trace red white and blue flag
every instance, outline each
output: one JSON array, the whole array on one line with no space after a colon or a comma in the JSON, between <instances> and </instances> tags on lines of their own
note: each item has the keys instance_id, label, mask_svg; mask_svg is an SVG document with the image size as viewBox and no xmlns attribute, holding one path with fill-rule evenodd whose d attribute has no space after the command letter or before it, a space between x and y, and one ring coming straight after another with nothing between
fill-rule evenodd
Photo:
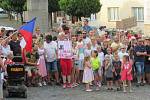
<instances>
[{"instance_id":1,"label":"red white and blue flag","mask_svg":"<svg viewBox=\"0 0 150 100\"><path fill-rule=\"evenodd\" d=\"M27 51L31 52L32 48L32 35L34 30L36 18L34 18L22 26L20 27L19 31L21 34L23 38L21 42L20 41L20 46Z\"/></svg>"}]
</instances>

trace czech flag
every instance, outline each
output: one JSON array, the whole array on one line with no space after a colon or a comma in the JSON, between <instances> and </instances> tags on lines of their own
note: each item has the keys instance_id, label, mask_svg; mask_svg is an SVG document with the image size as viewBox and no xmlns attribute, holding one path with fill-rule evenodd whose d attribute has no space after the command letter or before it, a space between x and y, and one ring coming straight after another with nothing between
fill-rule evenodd
<instances>
[{"instance_id":1,"label":"czech flag","mask_svg":"<svg viewBox=\"0 0 150 100\"><path fill-rule=\"evenodd\" d=\"M20 27L19 31L21 34L23 38L20 44L22 48L29 52L31 52L32 48L32 35L34 30L36 18L34 18L22 26Z\"/></svg>"}]
</instances>

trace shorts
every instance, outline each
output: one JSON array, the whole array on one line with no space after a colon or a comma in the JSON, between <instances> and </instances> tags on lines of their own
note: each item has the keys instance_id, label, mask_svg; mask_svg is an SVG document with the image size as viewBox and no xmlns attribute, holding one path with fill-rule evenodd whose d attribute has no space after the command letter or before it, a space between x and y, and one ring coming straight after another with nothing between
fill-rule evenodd
<instances>
[{"instance_id":1,"label":"shorts","mask_svg":"<svg viewBox=\"0 0 150 100\"><path fill-rule=\"evenodd\" d=\"M84 70L83 64L84 60L79 60L79 70Z\"/></svg>"},{"instance_id":2,"label":"shorts","mask_svg":"<svg viewBox=\"0 0 150 100\"><path fill-rule=\"evenodd\" d=\"M37 72L38 74L38 70L36 66L26 66L25 70L30 78L32 75L32 73L36 73Z\"/></svg>"},{"instance_id":3,"label":"shorts","mask_svg":"<svg viewBox=\"0 0 150 100\"><path fill-rule=\"evenodd\" d=\"M114 81L117 81L121 79L121 77L118 73L118 75L114 75Z\"/></svg>"},{"instance_id":4,"label":"shorts","mask_svg":"<svg viewBox=\"0 0 150 100\"><path fill-rule=\"evenodd\" d=\"M97 70L93 70L93 74L95 75L99 75L99 69L95 69Z\"/></svg>"},{"instance_id":5,"label":"shorts","mask_svg":"<svg viewBox=\"0 0 150 100\"><path fill-rule=\"evenodd\" d=\"M79 67L79 61L78 60L74 60L74 67L77 68Z\"/></svg>"},{"instance_id":6,"label":"shorts","mask_svg":"<svg viewBox=\"0 0 150 100\"><path fill-rule=\"evenodd\" d=\"M47 71L50 72L57 72L58 70L57 65L57 61L56 60L52 62L46 62Z\"/></svg>"},{"instance_id":7,"label":"shorts","mask_svg":"<svg viewBox=\"0 0 150 100\"><path fill-rule=\"evenodd\" d=\"M113 78L112 77L108 77L107 76L106 81L113 81Z\"/></svg>"},{"instance_id":8,"label":"shorts","mask_svg":"<svg viewBox=\"0 0 150 100\"><path fill-rule=\"evenodd\" d=\"M60 62L61 67L62 75L66 76L71 75L72 67L73 63L72 65L72 60L70 59L61 59Z\"/></svg>"}]
</instances>

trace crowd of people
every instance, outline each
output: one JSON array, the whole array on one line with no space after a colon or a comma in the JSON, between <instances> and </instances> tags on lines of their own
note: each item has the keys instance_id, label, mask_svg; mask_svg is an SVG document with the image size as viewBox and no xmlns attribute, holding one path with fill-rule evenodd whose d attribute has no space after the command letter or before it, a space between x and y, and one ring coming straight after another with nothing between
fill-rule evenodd
<instances>
[{"instance_id":1,"label":"crowd of people","mask_svg":"<svg viewBox=\"0 0 150 100\"><path fill-rule=\"evenodd\" d=\"M62 85L64 89L67 88L73 88L78 86L84 83L85 85L85 91L89 92L93 90L93 87L96 87L96 90L100 90L100 89L105 83L109 91L113 90L115 86L117 91L127 92L127 87L129 88L129 92L132 92L131 82L137 82L136 86L142 86L146 84L150 84L150 38L144 38L137 35L133 35L128 31L117 31L113 36L111 35L103 29L101 29L97 32L91 28L88 24L88 20L85 19L81 28L79 34L73 34L68 26L62 24L58 36L53 36L49 33L45 35L40 33L40 28L36 28L35 33L33 36L33 41L32 52L28 52L20 47L20 43L22 39L22 35L19 33L8 36L8 38L4 40L3 37L5 29L1 29L0 35L2 39L1 40L1 44L0 53L1 57L0 62L1 73L6 71L7 64L15 64L14 60L16 56L21 56L26 69L27 74L27 78L26 85L29 86L39 86L41 87L47 85L54 85L54 83L60 86ZM58 47L58 41L70 41L72 45L72 57L67 58L59 58L58 55L59 48ZM2 84L3 82L1 77L0 82L0 95L2 92Z\"/></svg>"}]
</instances>

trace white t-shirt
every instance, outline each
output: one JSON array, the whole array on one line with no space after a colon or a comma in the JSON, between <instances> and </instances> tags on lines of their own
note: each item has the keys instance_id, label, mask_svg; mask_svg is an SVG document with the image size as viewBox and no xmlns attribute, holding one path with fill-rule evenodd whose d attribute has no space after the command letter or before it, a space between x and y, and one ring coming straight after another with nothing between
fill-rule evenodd
<instances>
[{"instance_id":1,"label":"white t-shirt","mask_svg":"<svg viewBox=\"0 0 150 100\"><path fill-rule=\"evenodd\" d=\"M83 41L79 42L77 42L77 47L79 56L79 60L83 60L84 58L84 53L85 47L84 49Z\"/></svg>"},{"instance_id":2,"label":"white t-shirt","mask_svg":"<svg viewBox=\"0 0 150 100\"><path fill-rule=\"evenodd\" d=\"M121 61L122 61L124 55L128 55L128 56L130 55L126 52L124 53L120 51L118 54Z\"/></svg>"},{"instance_id":3,"label":"white t-shirt","mask_svg":"<svg viewBox=\"0 0 150 100\"><path fill-rule=\"evenodd\" d=\"M102 66L103 66L103 62L105 58L104 54L105 53L101 52L99 53L98 54L98 58L100 59L101 65Z\"/></svg>"},{"instance_id":4,"label":"white t-shirt","mask_svg":"<svg viewBox=\"0 0 150 100\"><path fill-rule=\"evenodd\" d=\"M57 54L56 56L57 51L57 47L55 42L53 41L49 43L45 42L44 41L44 46L46 57L46 61L48 62L52 62L56 60L57 58Z\"/></svg>"},{"instance_id":5,"label":"white t-shirt","mask_svg":"<svg viewBox=\"0 0 150 100\"><path fill-rule=\"evenodd\" d=\"M10 47L8 44L6 47L3 47L2 45L2 52L4 56L4 57L8 57L6 56L11 52Z\"/></svg>"},{"instance_id":6,"label":"white t-shirt","mask_svg":"<svg viewBox=\"0 0 150 100\"><path fill-rule=\"evenodd\" d=\"M84 52L84 56L87 57L87 56L91 56L91 51L93 50L89 49L86 48Z\"/></svg>"},{"instance_id":7,"label":"white t-shirt","mask_svg":"<svg viewBox=\"0 0 150 100\"><path fill-rule=\"evenodd\" d=\"M89 37L85 37L87 38L83 39L84 46L87 46L88 43L91 43L91 39Z\"/></svg>"}]
</instances>

